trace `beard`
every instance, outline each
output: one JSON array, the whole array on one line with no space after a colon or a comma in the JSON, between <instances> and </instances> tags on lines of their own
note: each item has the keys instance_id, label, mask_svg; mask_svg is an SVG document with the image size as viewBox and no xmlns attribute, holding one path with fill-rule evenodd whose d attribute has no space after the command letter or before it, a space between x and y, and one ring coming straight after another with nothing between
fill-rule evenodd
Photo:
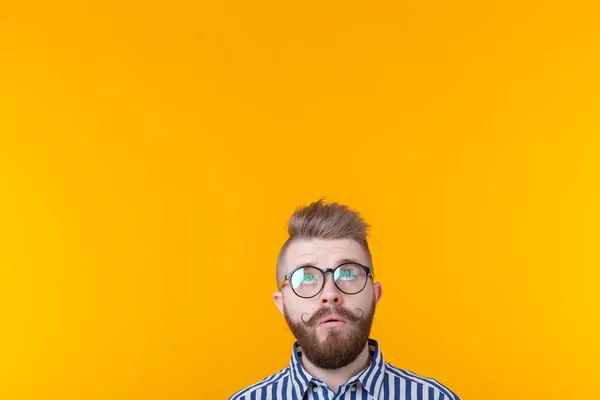
<instances>
[{"instance_id":1,"label":"beard","mask_svg":"<svg viewBox=\"0 0 600 400\"><path fill-rule=\"evenodd\" d=\"M289 327L296 338L306 358L317 367L328 370L339 369L355 361L366 345L369 337L375 311L375 300L373 299L370 312L366 313L361 309L356 309L361 312L357 315L342 307L324 307L315 312L306 322L303 317L299 322L292 321L284 309L284 316ZM321 341L317 334L317 324L320 319L333 314L340 315L348 321L341 329L336 328L324 330L326 337Z\"/></svg>"}]
</instances>

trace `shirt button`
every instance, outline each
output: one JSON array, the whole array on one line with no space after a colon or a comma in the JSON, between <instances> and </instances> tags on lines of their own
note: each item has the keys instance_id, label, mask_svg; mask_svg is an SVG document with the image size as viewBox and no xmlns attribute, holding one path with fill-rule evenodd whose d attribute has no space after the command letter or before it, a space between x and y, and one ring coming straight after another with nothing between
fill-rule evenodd
<instances>
[{"instance_id":1,"label":"shirt button","mask_svg":"<svg viewBox=\"0 0 600 400\"><path fill-rule=\"evenodd\" d=\"M314 387L313 388L313 392L317 392L318 391L318 387L316 386Z\"/></svg>"},{"instance_id":2,"label":"shirt button","mask_svg":"<svg viewBox=\"0 0 600 400\"><path fill-rule=\"evenodd\" d=\"M356 391L356 389L357 391L356 386L352 386L350 390L352 391Z\"/></svg>"}]
</instances>

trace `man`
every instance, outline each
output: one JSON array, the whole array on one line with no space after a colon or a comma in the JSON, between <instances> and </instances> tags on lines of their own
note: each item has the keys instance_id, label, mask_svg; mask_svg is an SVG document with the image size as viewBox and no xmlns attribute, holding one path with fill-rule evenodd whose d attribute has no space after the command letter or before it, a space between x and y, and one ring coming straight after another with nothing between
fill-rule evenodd
<instances>
[{"instance_id":1,"label":"man","mask_svg":"<svg viewBox=\"0 0 600 400\"><path fill-rule=\"evenodd\" d=\"M436 380L422 377L408 371L399 369L384 361L378 343L369 337L375 309L382 296L381 283L373 281L373 266L367 242L367 225L360 215L346 206L335 203L327 204L320 200L297 210L291 217L288 224L289 238L280 250L277 267L277 282L279 291L273 295L276 306L284 316L297 341L294 345L290 365L277 373L234 394L229 400L294 399L315 399L340 400L344 399L461 400L458 396Z\"/></svg>"}]
</instances>

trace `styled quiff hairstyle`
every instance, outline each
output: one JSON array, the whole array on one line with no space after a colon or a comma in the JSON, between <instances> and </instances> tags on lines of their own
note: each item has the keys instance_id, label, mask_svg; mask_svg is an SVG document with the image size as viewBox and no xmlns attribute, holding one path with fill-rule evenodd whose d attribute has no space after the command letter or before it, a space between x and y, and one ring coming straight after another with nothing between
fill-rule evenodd
<instances>
[{"instance_id":1,"label":"styled quiff hairstyle","mask_svg":"<svg viewBox=\"0 0 600 400\"><path fill-rule=\"evenodd\" d=\"M367 230L370 226L364 221L358 212L351 210L348 206L339 204L334 202L326 204L323 198L307 206L298 208L291 216L288 222L288 232L290 236L281 248L278 258L276 275L278 288L284 277L283 264L287 249L291 242L297 239L353 239L363 248L369 259L370 264L372 264L371 256L367 240Z\"/></svg>"}]
</instances>

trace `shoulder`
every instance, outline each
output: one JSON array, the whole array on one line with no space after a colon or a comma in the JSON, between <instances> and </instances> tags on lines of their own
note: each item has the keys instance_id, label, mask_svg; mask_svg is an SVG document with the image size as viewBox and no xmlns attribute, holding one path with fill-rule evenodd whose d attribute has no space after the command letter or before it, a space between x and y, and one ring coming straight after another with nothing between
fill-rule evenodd
<instances>
[{"instance_id":1,"label":"shoulder","mask_svg":"<svg viewBox=\"0 0 600 400\"><path fill-rule=\"evenodd\" d=\"M443 384L432 378L424 377L410 371L398 368L387 362L386 363L386 372L392 377L404 382L404 387L407 388L408 386L415 385L415 390L419 390L417 388L422 387L422 390L434 395L439 393L439 399L450 400L461 400L460 397Z\"/></svg>"},{"instance_id":2,"label":"shoulder","mask_svg":"<svg viewBox=\"0 0 600 400\"><path fill-rule=\"evenodd\" d=\"M266 397L268 393L281 395L273 398L281 398L287 385L287 381L289 378L289 366L276 373L265 378L258 382L238 391L231 396L228 400L244 400L252 398L259 400Z\"/></svg>"}]
</instances>

